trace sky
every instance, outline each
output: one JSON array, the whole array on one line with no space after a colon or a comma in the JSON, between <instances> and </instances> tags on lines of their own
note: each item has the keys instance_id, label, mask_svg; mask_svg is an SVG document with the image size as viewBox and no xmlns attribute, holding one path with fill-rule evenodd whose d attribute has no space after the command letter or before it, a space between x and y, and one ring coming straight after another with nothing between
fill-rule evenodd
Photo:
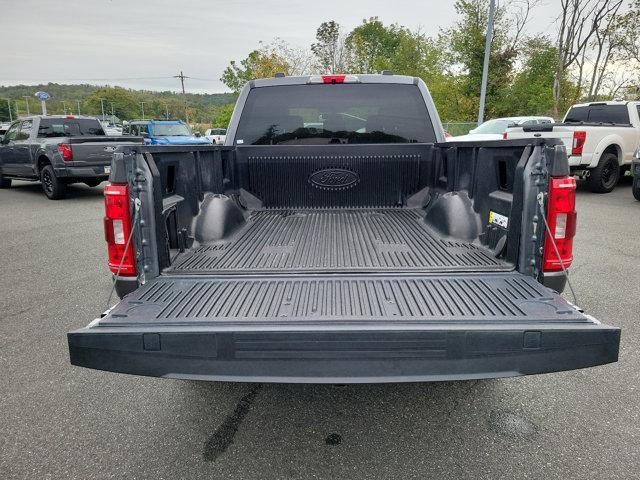
<instances>
[{"instance_id":1,"label":"sky","mask_svg":"<svg viewBox=\"0 0 640 480\"><path fill-rule=\"evenodd\" d=\"M216 93L228 90L218 79L231 59L243 59L261 41L268 42L279 36L293 46L307 47L313 42L316 28L322 21L335 20L348 31L370 16L377 16L386 24L397 23L433 36L456 20L452 0L312 0L307 2L287 0L226 0L0 0L0 85L54 83L81 83L118 85L130 88L154 90L179 90L179 80L171 77L181 71L189 77L184 85L189 93ZM530 33L554 33L553 21L558 15L557 0L542 0L533 15L529 28Z\"/></svg>"}]
</instances>

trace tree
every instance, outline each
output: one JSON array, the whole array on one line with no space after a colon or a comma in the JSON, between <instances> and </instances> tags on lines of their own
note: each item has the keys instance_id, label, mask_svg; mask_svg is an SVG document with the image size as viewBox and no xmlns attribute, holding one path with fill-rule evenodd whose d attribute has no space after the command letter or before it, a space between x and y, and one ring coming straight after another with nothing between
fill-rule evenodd
<instances>
[{"instance_id":1,"label":"tree","mask_svg":"<svg viewBox=\"0 0 640 480\"><path fill-rule=\"evenodd\" d=\"M111 115L111 103L113 103L113 110L115 115L120 118L129 120L140 117L140 106L136 97L131 91L120 87L105 87L94 91L85 101L82 106L82 113L89 113L97 115L101 115L102 111L101 98L103 99L104 109L105 115Z\"/></svg>"},{"instance_id":2,"label":"tree","mask_svg":"<svg viewBox=\"0 0 640 480\"><path fill-rule=\"evenodd\" d=\"M552 88L554 76L554 69L557 56L557 50L552 40L546 37L540 36L529 39L523 46L521 54L522 60L522 65L515 75L513 83L508 96L513 100L510 115L531 115L552 114L554 107L554 100ZM565 78L563 89L564 93L573 93L571 85Z\"/></svg>"},{"instance_id":3,"label":"tree","mask_svg":"<svg viewBox=\"0 0 640 480\"><path fill-rule=\"evenodd\" d=\"M460 113L467 119L476 118L478 107L483 67L486 31L488 22L488 0L457 0L454 7L460 18L452 27L441 32L439 43L447 53L450 71L464 75L461 81L462 93L468 100L465 105L471 109ZM518 41L510 31L513 26L508 20L506 7L496 8L493 39L491 45L489 64L489 74L487 82L486 112L488 117L499 115L508 114L511 106L507 98L508 89L511 83L517 52Z\"/></svg>"},{"instance_id":4,"label":"tree","mask_svg":"<svg viewBox=\"0 0 640 480\"><path fill-rule=\"evenodd\" d=\"M316 58L317 68L323 73L338 73L347 71L349 64L349 52L346 43L346 36L342 33L340 25L336 22L332 20L330 21L321 23L316 32L316 42L311 45L311 50Z\"/></svg>"},{"instance_id":5,"label":"tree","mask_svg":"<svg viewBox=\"0 0 640 480\"><path fill-rule=\"evenodd\" d=\"M558 116L560 104L562 99L562 84L568 70L575 65L579 65L578 88L582 88L585 56L588 48L597 32L601 30L611 16L615 16L624 0L560 0L561 10L557 44L557 53L556 66L554 70L553 92L554 98L554 115Z\"/></svg>"},{"instance_id":6,"label":"tree","mask_svg":"<svg viewBox=\"0 0 640 480\"><path fill-rule=\"evenodd\" d=\"M8 122L10 120L9 105L6 98L0 98L0 121L4 122Z\"/></svg>"},{"instance_id":7,"label":"tree","mask_svg":"<svg viewBox=\"0 0 640 480\"><path fill-rule=\"evenodd\" d=\"M257 50L253 50L245 59L241 60L239 65L234 59L224 71L219 80L236 93L240 92L246 83L257 78L263 78L272 77L277 73L283 73L289 76L291 68L288 61L278 50L278 46L282 46L276 38L276 43L263 45Z\"/></svg>"},{"instance_id":8,"label":"tree","mask_svg":"<svg viewBox=\"0 0 640 480\"><path fill-rule=\"evenodd\" d=\"M232 102L231 104L224 105L216 108L212 121L213 127L220 128L227 128L231 118L235 106Z\"/></svg>"}]
</instances>

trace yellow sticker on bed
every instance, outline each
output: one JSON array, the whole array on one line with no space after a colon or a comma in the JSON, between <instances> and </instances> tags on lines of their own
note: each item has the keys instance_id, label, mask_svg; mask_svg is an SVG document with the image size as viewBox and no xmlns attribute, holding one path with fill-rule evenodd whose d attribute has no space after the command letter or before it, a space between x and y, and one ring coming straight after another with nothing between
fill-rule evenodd
<instances>
[{"instance_id":1,"label":"yellow sticker on bed","mask_svg":"<svg viewBox=\"0 0 640 480\"><path fill-rule=\"evenodd\" d=\"M508 228L508 217L490 210L489 215L489 223L492 224L499 226L503 228Z\"/></svg>"}]
</instances>

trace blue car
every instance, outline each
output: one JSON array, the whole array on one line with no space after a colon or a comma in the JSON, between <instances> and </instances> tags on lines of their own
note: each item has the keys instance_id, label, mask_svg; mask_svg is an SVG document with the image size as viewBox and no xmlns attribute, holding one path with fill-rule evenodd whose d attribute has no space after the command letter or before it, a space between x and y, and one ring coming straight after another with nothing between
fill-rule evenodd
<instances>
[{"instance_id":1,"label":"blue car","mask_svg":"<svg viewBox=\"0 0 640 480\"><path fill-rule=\"evenodd\" d=\"M180 120L136 120L129 123L123 127L123 134L128 135L140 136L144 137L146 144L153 145L206 145L211 143L207 138L198 134L194 134L186 123Z\"/></svg>"}]
</instances>

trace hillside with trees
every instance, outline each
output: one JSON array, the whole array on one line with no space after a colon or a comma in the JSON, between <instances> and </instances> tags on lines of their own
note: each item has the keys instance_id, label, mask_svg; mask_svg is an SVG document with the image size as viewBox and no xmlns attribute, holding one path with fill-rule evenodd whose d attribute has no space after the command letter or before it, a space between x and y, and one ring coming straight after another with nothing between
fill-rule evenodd
<instances>
[{"instance_id":1,"label":"hillside with trees","mask_svg":"<svg viewBox=\"0 0 640 480\"><path fill-rule=\"evenodd\" d=\"M33 96L36 91L45 91L51 95L51 100L47 101L47 108L49 114L78 113L78 107L81 114L101 115L103 106L106 115L111 115L113 105L113 114L121 119L128 120L141 118L143 109L146 118L175 118L188 119L193 123L211 124L225 128L237 95L229 93L219 94L181 94L169 91L159 92L127 89L120 87L85 85L71 85L50 83L42 85L24 85L0 87L0 120L8 120L9 116L7 98L11 104L12 114L15 118L16 110L21 115L27 114L27 96L31 113L40 112L40 102Z\"/></svg>"}]
</instances>

